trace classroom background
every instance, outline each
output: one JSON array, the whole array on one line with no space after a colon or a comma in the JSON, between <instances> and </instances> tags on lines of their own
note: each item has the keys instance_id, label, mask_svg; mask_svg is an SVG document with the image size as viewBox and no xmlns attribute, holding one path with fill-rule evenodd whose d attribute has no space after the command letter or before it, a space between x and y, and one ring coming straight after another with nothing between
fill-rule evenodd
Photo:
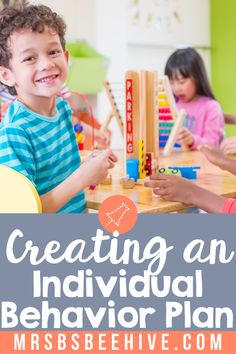
<instances>
[{"instance_id":1,"label":"classroom background","mask_svg":"<svg viewBox=\"0 0 236 354\"><path fill-rule=\"evenodd\" d=\"M157 70L159 74L163 73L165 63L170 54L177 48L187 46L192 46L199 51L205 62L214 91L225 112L236 112L235 93L236 68L235 63L235 21L234 16L236 9L236 2L232 0L100 0L31 0L32 3L42 3L51 7L63 16L68 27L66 40L70 43L74 43L78 41L83 41L84 47L88 46L95 50L93 54L100 56L100 60L89 57L80 58L80 64L78 68L78 89L82 89L91 102L98 120L102 122L105 118L109 109L109 103L105 93L100 84L103 74L110 82L124 83L124 74L126 70ZM112 148L123 148L123 142L116 122L114 120L110 127L113 132ZM96 61L95 68L90 66L92 61ZM77 80L73 71L73 83ZM97 74L92 73L93 68Z\"/></svg>"}]
</instances>

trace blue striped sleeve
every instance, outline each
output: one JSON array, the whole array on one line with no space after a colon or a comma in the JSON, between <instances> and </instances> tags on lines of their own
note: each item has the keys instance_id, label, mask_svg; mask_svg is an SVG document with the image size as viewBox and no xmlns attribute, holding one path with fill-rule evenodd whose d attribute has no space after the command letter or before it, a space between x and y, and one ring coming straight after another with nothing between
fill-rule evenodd
<instances>
[{"instance_id":1,"label":"blue striped sleeve","mask_svg":"<svg viewBox=\"0 0 236 354\"><path fill-rule=\"evenodd\" d=\"M29 178L33 184L36 176L36 172L34 158L34 151L29 139L27 136L25 131L19 127L17 127L12 124L7 126L0 129L0 163L12 168L23 174L28 178Z\"/></svg>"}]
</instances>

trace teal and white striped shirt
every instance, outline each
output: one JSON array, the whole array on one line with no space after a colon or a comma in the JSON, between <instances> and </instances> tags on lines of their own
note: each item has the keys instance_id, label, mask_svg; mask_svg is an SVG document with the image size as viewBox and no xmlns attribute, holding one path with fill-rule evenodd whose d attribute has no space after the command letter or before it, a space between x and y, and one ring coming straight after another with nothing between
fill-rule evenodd
<instances>
[{"instance_id":1,"label":"teal and white striped shirt","mask_svg":"<svg viewBox=\"0 0 236 354\"><path fill-rule=\"evenodd\" d=\"M80 158L71 119L71 110L67 102L63 99L58 97L56 101L56 114L52 117L43 116L31 111L16 99L10 106L1 124L0 133L0 163L10 167L25 175L35 186L40 196L41 195L51 190L59 184L75 171L80 165ZM57 212L62 213L82 213L85 209L85 199L84 192L80 192L63 207Z\"/></svg>"}]
</instances>

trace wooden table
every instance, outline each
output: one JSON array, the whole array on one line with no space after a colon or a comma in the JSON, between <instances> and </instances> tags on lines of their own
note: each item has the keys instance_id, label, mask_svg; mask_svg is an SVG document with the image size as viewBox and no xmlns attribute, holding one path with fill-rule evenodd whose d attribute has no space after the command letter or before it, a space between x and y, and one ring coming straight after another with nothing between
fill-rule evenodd
<instances>
[{"instance_id":1,"label":"wooden table","mask_svg":"<svg viewBox=\"0 0 236 354\"><path fill-rule=\"evenodd\" d=\"M143 185L137 185L132 189L123 189L120 183L120 179L124 174L124 166L122 153L118 151L119 161L116 166L112 171L113 182L110 186L100 185L93 191L89 190L86 191L87 208L98 210L103 201L110 196L115 194L124 195L130 198L136 205L139 213L163 213L182 212L186 211L187 207L185 204L177 202L170 202L162 200L161 198L153 195L152 189L144 187ZM175 152L169 157L160 156L159 163L159 167L178 166L200 166L200 170L197 170L198 178L193 182L219 195L236 198L236 177L225 171L223 171L209 162L201 152L197 151L189 151L187 152Z\"/></svg>"}]
</instances>

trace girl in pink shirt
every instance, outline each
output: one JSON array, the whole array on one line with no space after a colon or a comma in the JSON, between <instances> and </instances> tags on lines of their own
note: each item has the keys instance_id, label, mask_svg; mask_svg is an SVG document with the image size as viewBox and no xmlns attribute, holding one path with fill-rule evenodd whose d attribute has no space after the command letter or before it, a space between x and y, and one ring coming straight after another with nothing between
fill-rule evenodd
<instances>
[{"instance_id":1,"label":"girl in pink shirt","mask_svg":"<svg viewBox=\"0 0 236 354\"><path fill-rule=\"evenodd\" d=\"M173 92L176 98L178 108L180 109L184 108L187 114L185 127L181 129L178 138L178 143L189 146L191 149L195 149L200 145L207 143L218 146L222 140L224 135L224 116L221 108L218 102L216 101L207 77L206 70L201 56L193 48L177 49L167 61L165 69L165 74L169 77Z\"/></svg>"},{"instance_id":2,"label":"girl in pink shirt","mask_svg":"<svg viewBox=\"0 0 236 354\"><path fill-rule=\"evenodd\" d=\"M182 129L177 142L187 145L191 148L194 149L203 144L209 143L213 145L203 145L200 150L205 154L209 161L226 170L236 175L236 162L226 156L218 149L214 145L219 145L223 137L224 119L222 111L219 104L215 99L208 81L205 68L202 60L198 53L192 48L178 50L171 55L166 65L165 73L170 79L173 91L176 98L178 107L185 109L188 115L187 122L187 127ZM215 194L197 185L186 179L174 175L164 174L157 174L150 177L150 181L146 182L145 185L154 189L154 193L165 200L179 201L191 205L195 206L211 213L236 213L236 199L226 198Z\"/></svg>"}]
</instances>

